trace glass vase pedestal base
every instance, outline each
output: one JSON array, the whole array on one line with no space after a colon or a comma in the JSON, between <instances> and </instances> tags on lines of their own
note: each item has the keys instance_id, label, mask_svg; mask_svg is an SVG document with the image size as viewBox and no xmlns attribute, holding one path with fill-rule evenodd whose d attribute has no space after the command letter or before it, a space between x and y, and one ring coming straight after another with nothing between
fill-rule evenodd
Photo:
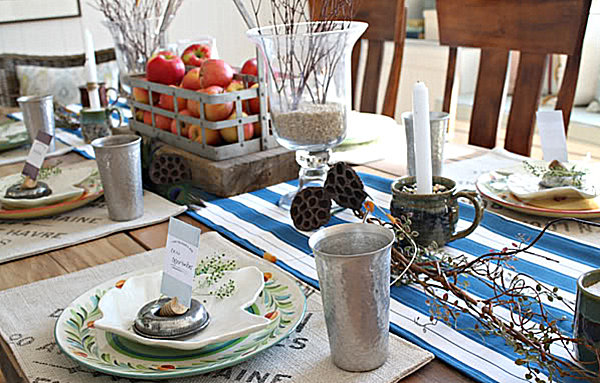
<instances>
[{"instance_id":1,"label":"glass vase pedestal base","mask_svg":"<svg viewBox=\"0 0 600 383\"><path fill-rule=\"evenodd\" d=\"M301 168L299 172L299 181L298 188L292 192L286 194L281 197L278 203L278 206L286 210L290 210L292 202L296 194L305 187L323 187L326 179L329 168L328 164L331 156L331 149L327 149L327 150L315 152L311 152L303 150L296 151L296 160Z\"/></svg>"}]
</instances>

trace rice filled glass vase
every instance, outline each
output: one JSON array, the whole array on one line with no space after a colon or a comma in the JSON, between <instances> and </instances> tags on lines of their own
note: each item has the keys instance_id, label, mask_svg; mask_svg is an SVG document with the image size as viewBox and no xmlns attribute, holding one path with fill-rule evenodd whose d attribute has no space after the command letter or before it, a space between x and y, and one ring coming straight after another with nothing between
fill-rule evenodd
<instances>
[{"instance_id":1,"label":"rice filled glass vase","mask_svg":"<svg viewBox=\"0 0 600 383\"><path fill-rule=\"evenodd\" d=\"M257 45L264 58L266 69L265 74L268 85L269 107L275 136L279 144L286 148L296 151L296 159L301 167L298 190L283 196L278 203L281 207L289 209L294 196L298 191L307 186L322 186L326 177L331 150L345 139L347 127L347 117L351 107L351 55L353 46L367 28L367 24L362 22L340 21L322 21L270 26L251 29L246 34Z\"/></svg>"}]
</instances>

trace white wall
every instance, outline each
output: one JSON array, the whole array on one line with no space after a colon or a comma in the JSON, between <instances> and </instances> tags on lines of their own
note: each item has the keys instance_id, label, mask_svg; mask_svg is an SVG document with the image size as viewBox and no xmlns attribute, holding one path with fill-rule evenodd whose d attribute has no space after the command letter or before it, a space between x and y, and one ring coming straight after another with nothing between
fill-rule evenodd
<instances>
[{"instance_id":1,"label":"white wall","mask_svg":"<svg viewBox=\"0 0 600 383\"><path fill-rule=\"evenodd\" d=\"M94 38L96 49L107 48L113 46L112 39L109 31L100 23L105 17L92 6L93 0L80 0L82 18L75 18L7 24L0 25L0 53L13 53L47 55L58 55L83 53L83 41L81 33L82 25L90 29ZM208 34L216 37L220 56L234 66L238 66L255 53L253 44L245 37L246 28L232 1L220 0L187 0L182 5L168 32L169 40L187 39Z\"/></svg>"}]
</instances>

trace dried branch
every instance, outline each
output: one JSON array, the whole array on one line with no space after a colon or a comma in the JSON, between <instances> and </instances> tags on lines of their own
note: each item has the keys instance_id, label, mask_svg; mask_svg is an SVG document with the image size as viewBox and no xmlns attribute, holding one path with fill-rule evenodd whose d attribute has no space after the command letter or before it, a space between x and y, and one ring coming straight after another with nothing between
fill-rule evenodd
<instances>
[{"instance_id":1,"label":"dried branch","mask_svg":"<svg viewBox=\"0 0 600 383\"><path fill-rule=\"evenodd\" d=\"M555 346L564 348L572 360L576 360L571 346L582 345L593 350L584 339L577 339L561 331L558 324L567 318L553 316L547 308L551 302L559 302L565 311L575 314L575 305L560 295L558 288L546 286L526 274L514 272L510 264L519 253L529 252L552 225L562 221L573 221L582 224L600 227L600 223L591 222L572 218L564 218L553 220L546 225L536 238L528 242L515 243L499 252L492 252L470 259L466 256L450 256L434 246L427 248L419 247L417 259L413 263L414 243L411 239L419 234L410 231L411 220L405 217L398 219L388 215L390 223L368 216L367 211L355 211L355 215L369 222L387 226L395 230L398 245L392 251L392 276L404 273L400 283L417 286L430 296L430 325L440 320L460 330L457 319L462 315L468 315L476 321L475 328L468 328L484 334L500 336L521 357L514 362L527 368L526 379L536 382L544 382L544 373L551 382L566 377L588 381L598 381L600 375L569 360L553 355L550 349ZM472 276L492 290L493 294L486 298L478 298L469 293L464 276ZM599 361L600 354L596 351Z\"/></svg>"},{"instance_id":2,"label":"dried branch","mask_svg":"<svg viewBox=\"0 0 600 383\"><path fill-rule=\"evenodd\" d=\"M130 65L144 63L161 44L160 38L169 26L177 11L182 4L184 0L94 0L92 6L104 14L106 19L116 31L112 31L114 36L117 31L122 38L115 41L116 48L124 55L123 60Z\"/></svg>"},{"instance_id":3,"label":"dried branch","mask_svg":"<svg viewBox=\"0 0 600 383\"><path fill-rule=\"evenodd\" d=\"M276 57L274 63L268 60L269 70L280 104L289 103L287 109L296 110L305 92L313 103L326 104L329 87L344 52L341 48L347 37L342 34L335 36L326 34L325 32L340 31L348 28L356 10L356 0L325 0L312 2L316 9L321 10L311 18L308 0L268 0L270 18L269 22ZM265 5L262 0L250 0L250 6L260 33L264 34L259 17L261 7ZM310 22L314 19L318 22Z\"/></svg>"}]
</instances>

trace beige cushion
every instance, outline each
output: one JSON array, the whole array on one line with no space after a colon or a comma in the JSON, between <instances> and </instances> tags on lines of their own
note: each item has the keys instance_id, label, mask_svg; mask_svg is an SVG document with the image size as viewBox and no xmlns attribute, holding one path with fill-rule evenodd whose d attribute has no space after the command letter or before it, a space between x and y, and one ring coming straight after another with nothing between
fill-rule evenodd
<instances>
[{"instance_id":1,"label":"beige cushion","mask_svg":"<svg viewBox=\"0 0 600 383\"><path fill-rule=\"evenodd\" d=\"M85 84L84 67L62 68L57 68L34 66L18 66L16 67L20 90L20 95L33 95L52 94L55 101L65 105L81 102L78 87ZM113 87L118 89L118 67L116 61L97 65L98 76L99 82L105 82L107 87Z\"/></svg>"}]
</instances>

